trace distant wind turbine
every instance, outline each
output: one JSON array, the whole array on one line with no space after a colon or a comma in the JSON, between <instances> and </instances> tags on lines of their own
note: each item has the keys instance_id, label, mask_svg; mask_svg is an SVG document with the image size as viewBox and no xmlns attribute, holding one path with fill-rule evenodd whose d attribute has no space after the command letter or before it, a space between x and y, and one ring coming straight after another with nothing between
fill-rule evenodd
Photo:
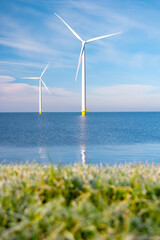
<instances>
[{"instance_id":1,"label":"distant wind turbine","mask_svg":"<svg viewBox=\"0 0 160 240\"><path fill-rule=\"evenodd\" d=\"M86 41L85 41L70 27L59 15L55 13L55 14L69 29L82 43L82 46L79 58L79 60L76 74L75 81L77 80L77 76L79 71L79 68L82 60L82 111L82 115L86 115L87 108L86 107L86 82L85 65L85 44L88 43L105 38L118 34L122 33L121 32L115 33L108 35L106 35L90 39Z\"/></svg>"},{"instance_id":2,"label":"distant wind turbine","mask_svg":"<svg viewBox=\"0 0 160 240\"><path fill-rule=\"evenodd\" d=\"M23 79L34 79L39 80L39 114L43 113L42 112L42 83L50 95L50 92L46 85L42 79L42 75L43 76L45 72L48 67L49 64L47 64L47 65L43 71L40 77L23 77Z\"/></svg>"}]
</instances>

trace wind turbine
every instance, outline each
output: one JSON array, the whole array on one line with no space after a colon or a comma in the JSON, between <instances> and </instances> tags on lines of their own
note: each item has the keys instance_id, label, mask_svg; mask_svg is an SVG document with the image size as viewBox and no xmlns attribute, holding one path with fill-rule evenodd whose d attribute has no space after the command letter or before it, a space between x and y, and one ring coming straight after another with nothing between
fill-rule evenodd
<instances>
[{"instance_id":1,"label":"wind turbine","mask_svg":"<svg viewBox=\"0 0 160 240\"><path fill-rule=\"evenodd\" d=\"M45 72L48 67L49 64L47 64L47 65L40 76L41 77L23 77L23 79L34 79L39 80L39 114L43 113L42 112L42 83L50 95L50 92L46 85L42 79L42 75L43 76Z\"/></svg>"},{"instance_id":2,"label":"wind turbine","mask_svg":"<svg viewBox=\"0 0 160 240\"><path fill-rule=\"evenodd\" d=\"M77 80L77 76L79 71L79 68L82 61L82 111L82 115L86 115L87 108L86 107L86 81L85 64L85 47L86 43L88 43L105 38L118 34L122 33L121 32L115 33L108 35L106 35L90 39L86 41L85 41L70 27L59 15L55 13L55 14L69 29L82 43L81 51L80 53L78 65L76 75L75 81Z\"/></svg>"}]
</instances>

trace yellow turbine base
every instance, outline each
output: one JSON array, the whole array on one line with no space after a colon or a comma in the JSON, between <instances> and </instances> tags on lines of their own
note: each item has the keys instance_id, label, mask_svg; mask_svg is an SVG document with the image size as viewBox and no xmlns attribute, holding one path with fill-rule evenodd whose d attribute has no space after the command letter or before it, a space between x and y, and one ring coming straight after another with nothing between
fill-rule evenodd
<instances>
[{"instance_id":1,"label":"yellow turbine base","mask_svg":"<svg viewBox=\"0 0 160 240\"><path fill-rule=\"evenodd\" d=\"M82 111L82 115L86 115L86 111Z\"/></svg>"},{"instance_id":2,"label":"yellow turbine base","mask_svg":"<svg viewBox=\"0 0 160 240\"><path fill-rule=\"evenodd\" d=\"M39 114L43 113L41 112L43 111L39 111Z\"/></svg>"}]
</instances>

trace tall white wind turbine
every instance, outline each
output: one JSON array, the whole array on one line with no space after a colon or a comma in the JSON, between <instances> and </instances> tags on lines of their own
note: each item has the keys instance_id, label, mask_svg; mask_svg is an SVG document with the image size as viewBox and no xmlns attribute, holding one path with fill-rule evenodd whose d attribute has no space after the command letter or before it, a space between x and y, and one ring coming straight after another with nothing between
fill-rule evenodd
<instances>
[{"instance_id":1,"label":"tall white wind turbine","mask_svg":"<svg viewBox=\"0 0 160 240\"><path fill-rule=\"evenodd\" d=\"M50 95L50 92L46 85L42 79L42 75L43 76L45 72L48 67L49 64L47 64L47 65L40 76L41 77L23 77L23 79L34 79L39 80L39 114L43 113L42 112L42 83Z\"/></svg>"},{"instance_id":2,"label":"tall white wind turbine","mask_svg":"<svg viewBox=\"0 0 160 240\"><path fill-rule=\"evenodd\" d=\"M86 107L86 81L85 64L85 47L86 43L88 43L105 38L118 34L122 33L121 32L115 33L108 35L106 35L90 39L86 41L85 41L70 27L59 15L55 13L55 14L69 29L82 43L82 46L79 58L79 60L76 75L75 82L77 79L77 74L78 76L79 68L82 61L82 111L82 115L86 115L87 108Z\"/></svg>"}]
</instances>

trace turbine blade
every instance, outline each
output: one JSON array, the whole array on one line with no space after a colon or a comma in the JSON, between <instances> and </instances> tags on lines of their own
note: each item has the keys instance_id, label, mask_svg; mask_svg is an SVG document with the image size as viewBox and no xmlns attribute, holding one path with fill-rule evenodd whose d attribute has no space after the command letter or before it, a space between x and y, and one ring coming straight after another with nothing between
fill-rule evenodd
<instances>
[{"instance_id":1,"label":"turbine blade","mask_svg":"<svg viewBox=\"0 0 160 240\"><path fill-rule=\"evenodd\" d=\"M22 77L24 78L20 78L23 79L40 79L40 77Z\"/></svg>"},{"instance_id":2,"label":"turbine blade","mask_svg":"<svg viewBox=\"0 0 160 240\"><path fill-rule=\"evenodd\" d=\"M50 95L51 95L51 94L48 88L42 79L41 80L44 86Z\"/></svg>"},{"instance_id":3,"label":"turbine blade","mask_svg":"<svg viewBox=\"0 0 160 240\"><path fill-rule=\"evenodd\" d=\"M83 41L81 37L67 24L59 15L55 13L56 16L64 23L75 36L81 41Z\"/></svg>"},{"instance_id":4,"label":"turbine blade","mask_svg":"<svg viewBox=\"0 0 160 240\"><path fill-rule=\"evenodd\" d=\"M118 34L122 33L120 32L116 33L115 33L108 35L106 35L94 38L87 40L86 43L92 42L98 40L112 36Z\"/></svg>"},{"instance_id":5,"label":"turbine blade","mask_svg":"<svg viewBox=\"0 0 160 240\"><path fill-rule=\"evenodd\" d=\"M49 62L43 71L40 77L41 78L44 74L45 72L48 67L49 64Z\"/></svg>"},{"instance_id":6,"label":"turbine blade","mask_svg":"<svg viewBox=\"0 0 160 240\"><path fill-rule=\"evenodd\" d=\"M82 56L84 49L85 44L82 44L81 52L80 53L78 65L76 74L75 81L76 82L79 70L80 64L81 64Z\"/></svg>"}]
</instances>

